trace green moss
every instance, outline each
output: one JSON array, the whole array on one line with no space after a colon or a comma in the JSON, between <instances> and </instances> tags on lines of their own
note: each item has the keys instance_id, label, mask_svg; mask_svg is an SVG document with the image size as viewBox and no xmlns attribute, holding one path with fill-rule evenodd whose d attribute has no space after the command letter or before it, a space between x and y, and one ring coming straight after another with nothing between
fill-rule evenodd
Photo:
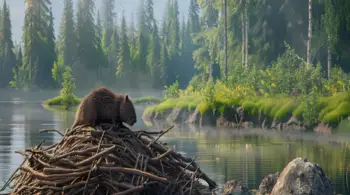
<instances>
[{"instance_id":1,"label":"green moss","mask_svg":"<svg viewBox=\"0 0 350 195\"><path fill-rule=\"evenodd\" d=\"M44 101L43 104L47 106L64 106L63 103L63 98L60 96L56 96L58 97L55 97L51 99ZM79 104L81 100L81 99L75 96L73 96L73 99L71 103L72 105L70 106L75 106Z\"/></svg>"},{"instance_id":2,"label":"green moss","mask_svg":"<svg viewBox=\"0 0 350 195\"><path fill-rule=\"evenodd\" d=\"M274 106L275 106L276 102L274 101L270 98L266 98L259 100L257 103L258 111L260 115L263 114L269 116L271 111Z\"/></svg>"},{"instance_id":3,"label":"green moss","mask_svg":"<svg viewBox=\"0 0 350 195\"><path fill-rule=\"evenodd\" d=\"M300 104L293 110L292 115L298 118L302 116L302 114L306 108L306 107L305 103L302 103Z\"/></svg>"},{"instance_id":4,"label":"green moss","mask_svg":"<svg viewBox=\"0 0 350 195\"><path fill-rule=\"evenodd\" d=\"M148 106L150 107L146 107L143 113L143 117L147 116L145 117L147 117L151 116L154 112L157 106Z\"/></svg>"},{"instance_id":5,"label":"green moss","mask_svg":"<svg viewBox=\"0 0 350 195\"><path fill-rule=\"evenodd\" d=\"M330 112L326 114L325 115L322 120L322 122L328 123L332 123L340 121L342 118L348 116L350 112L350 103L348 102L342 102L334 109Z\"/></svg>"},{"instance_id":6,"label":"green moss","mask_svg":"<svg viewBox=\"0 0 350 195\"><path fill-rule=\"evenodd\" d=\"M161 113L162 113L170 109L176 108L187 109L191 110L196 108L200 103L201 101L201 97L197 96L185 96L174 99L168 99L162 102L155 107L154 111Z\"/></svg>"},{"instance_id":7,"label":"green moss","mask_svg":"<svg viewBox=\"0 0 350 195\"><path fill-rule=\"evenodd\" d=\"M281 105L283 106L279 108L274 116L274 119L279 120L282 118L292 114L294 109L297 108L297 103L293 101L291 101L287 103L283 105Z\"/></svg>"},{"instance_id":8,"label":"green moss","mask_svg":"<svg viewBox=\"0 0 350 195\"><path fill-rule=\"evenodd\" d=\"M245 110L249 113L251 114L255 114L257 111L257 106L255 102L251 100L246 100L248 101L244 101L242 104L242 106L244 109Z\"/></svg>"},{"instance_id":9,"label":"green moss","mask_svg":"<svg viewBox=\"0 0 350 195\"><path fill-rule=\"evenodd\" d=\"M319 120L323 121L327 114L329 114L336 110L337 108L339 109L340 104L345 102L349 102L350 100L350 93L346 92L340 92L342 93L338 93L333 96L321 99L319 104L320 104L321 108L323 105L323 107L320 112L319 116Z\"/></svg>"},{"instance_id":10,"label":"green moss","mask_svg":"<svg viewBox=\"0 0 350 195\"><path fill-rule=\"evenodd\" d=\"M203 114L210 109L210 106L206 103L201 103L198 107L200 114Z\"/></svg>"},{"instance_id":11,"label":"green moss","mask_svg":"<svg viewBox=\"0 0 350 195\"><path fill-rule=\"evenodd\" d=\"M217 92L213 101L214 102L204 102L202 96L184 96L174 99L168 99L153 107L146 108L145 113L154 112L163 112L170 109L177 108L192 110L197 108L201 114L203 114L211 109L217 110L220 114L224 113L226 109L232 106L241 106L251 115L259 114L259 116L264 115L276 120L285 119L291 115L292 115L303 120L303 116L308 110L305 101L301 101L305 98L301 97L296 99L288 96L262 97L245 97L241 96L233 97L232 93L227 95L223 94L223 92ZM327 123L336 122L350 114L350 93L346 92L342 92L329 97L317 97L317 99L312 105L315 113L319 120Z\"/></svg>"},{"instance_id":12,"label":"green moss","mask_svg":"<svg viewBox=\"0 0 350 195\"><path fill-rule=\"evenodd\" d=\"M165 101L156 106L154 111L157 112L162 113L168 110L176 107L176 102L177 104L176 100L172 99L169 99Z\"/></svg>"},{"instance_id":13,"label":"green moss","mask_svg":"<svg viewBox=\"0 0 350 195\"><path fill-rule=\"evenodd\" d=\"M142 97L133 99L133 103L135 104L150 103L158 104L159 103L163 100L162 99L152 96L144 96L146 97Z\"/></svg>"}]
</instances>

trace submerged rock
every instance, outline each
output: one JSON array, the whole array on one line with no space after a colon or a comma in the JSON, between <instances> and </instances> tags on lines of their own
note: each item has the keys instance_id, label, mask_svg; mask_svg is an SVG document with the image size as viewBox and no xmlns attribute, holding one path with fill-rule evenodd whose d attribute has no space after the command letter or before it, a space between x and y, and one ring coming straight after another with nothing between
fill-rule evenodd
<instances>
[{"instance_id":1,"label":"submerged rock","mask_svg":"<svg viewBox=\"0 0 350 195\"><path fill-rule=\"evenodd\" d=\"M279 172L274 173L276 174L270 174L264 177L264 178L261 183L259 187L259 194L262 195L267 195L271 193L273 189L273 188L275 185L279 176Z\"/></svg>"},{"instance_id":2,"label":"submerged rock","mask_svg":"<svg viewBox=\"0 0 350 195\"><path fill-rule=\"evenodd\" d=\"M232 180L227 182L224 185L224 190L222 194L223 195L248 195L252 194L248 191L248 189L242 185L241 181Z\"/></svg>"},{"instance_id":3,"label":"submerged rock","mask_svg":"<svg viewBox=\"0 0 350 195\"><path fill-rule=\"evenodd\" d=\"M325 174L322 169L318 164L314 164L310 162L306 159L303 159L299 157L290 162L284 169L280 175L270 195L331 195L335 194L331 182Z\"/></svg>"}]
</instances>

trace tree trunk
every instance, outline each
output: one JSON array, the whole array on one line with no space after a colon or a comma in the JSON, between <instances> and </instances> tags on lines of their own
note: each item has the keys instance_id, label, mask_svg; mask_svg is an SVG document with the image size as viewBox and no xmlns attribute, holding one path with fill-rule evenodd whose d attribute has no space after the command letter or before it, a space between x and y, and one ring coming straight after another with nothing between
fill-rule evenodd
<instances>
[{"instance_id":1,"label":"tree trunk","mask_svg":"<svg viewBox=\"0 0 350 195\"><path fill-rule=\"evenodd\" d=\"M329 39L328 44L328 49L327 53L328 57L327 65L328 75L328 79L332 78L331 77L331 66L332 60L330 42L330 37L328 34L328 41Z\"/></svg>"},{"instance_id":2,"label":"tree trunk","mask_svg":"<svg viewBox=\"0 0 350 195\"><path fill-rule=\"evenodd\" d=\"M241 13L242 27L241 26L242 34L242 43L241 47L242 59L242 67L245 67L245 26L244 13Z\"/></svg>"},{"instance_id":3,"label":"tree trunk","mask_svg":"<svg viewBox=\"0 0 350 195\"><path fill-rule=\"evenodd\" d=\"M227 30L228 32L227 25L227 0L224 0L224 4L225 24L225 79L227 84L228 80L228 35L226 34L228 34Z\"/></svg>"},{"instance_id":4,"label":"tree trunk","mask_svg":"<svg viewBox=\"0 0 350 195\"><path fill-rule=\"evenodd\" d=\"M311 47L312 31L312 0L309 0L308 7L308 17L309 15L308 20L309 18L308 25L308 33L307 50L307 68L308 70L311 69L312 65L311 64Z\"/></svg>"},{"instance_id":5,"label":"tree trunk","mask_svg":"<svg viewBox=\"0 0 350 195\"><path fill-rule=\"evenodd\" d=\"M249 30L249 25L248 8L249 0L246 0L245 5L245 69L248 70L248 44L249 38L248 34Z\"/></svg>"}]
</instances>

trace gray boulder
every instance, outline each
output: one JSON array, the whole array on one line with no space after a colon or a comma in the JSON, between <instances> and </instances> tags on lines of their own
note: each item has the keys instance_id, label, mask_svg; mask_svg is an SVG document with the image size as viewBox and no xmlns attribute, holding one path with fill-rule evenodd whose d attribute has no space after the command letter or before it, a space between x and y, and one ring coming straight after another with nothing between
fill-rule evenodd
<instances>
[{"instance_id":1,"label":"gray boulder","mask_svg":"<svg viewBox=\"0 0 350 195\"><path fill-rule=\"evenodd\" d=\"M318 164L314 164L310 162L305 158L305 159L300 158L296 158L289 163L284 169L280 175L270 195L331 195L335 194L330 180L325 174L321 168Z\"/></svg>"}]
</instances>

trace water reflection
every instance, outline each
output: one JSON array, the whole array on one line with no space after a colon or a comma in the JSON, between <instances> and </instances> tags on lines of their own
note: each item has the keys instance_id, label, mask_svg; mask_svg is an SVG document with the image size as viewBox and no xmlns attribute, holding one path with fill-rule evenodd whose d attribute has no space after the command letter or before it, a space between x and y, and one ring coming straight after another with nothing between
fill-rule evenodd
<instances>
[{"instance_id":1,"label":"water reflection","mask_svg":"<svg viewBox=\"0 0 350 195\"><path fill-rule=\"evenodd\" d=\"M174 144L180 151L180 147L188 156L196 156L201 167L214 179L221 184L228 180L235 179L242 181L243 185L257 189L263 177L268 174L282 171L286 164L296 157L306 157L311 161L319 164L331 179L337 193L345 194L349 194L348 181L346 169L350 167L349 142L336 136L329 136L327 141L324 136L318 136L314 134L307 134L293 133L279 134L270 132L262 134L262 130L248 130L244 132L232 132L232 130L222 130L214 132L203 130L199 130L196 132L182 131L180 127L168 133L166 139L169 143Z\"/></svg>"},{"instance_id":2,"label":"water reflection","mask_svg":"<svg viewBox=\"0 0 350 195\"><path fill-rule=\"evenodd\" d=\"M283 133L271 131L264 131L257 129L238 131L223 129L216 129L211 127L199 128L194 125L180 125L173 129L162 139L179 152L189 157L195 157L203 170L212 178L220 184L232 179L241 180L248 188L258 188L263 176L271 173L280 172L289 161L298 156L307 158L311 161L319 164L331 179L337 192L343 194L349 194L346 169L350 168L350 148L349 135L343 135L321 136L310 133ZM35 101L27 102L0 102L0 186L6 180L22 161L23 157L13 152L28 147L32 147L40 143L42 139L46 139L46 144L52 144L60 140L61 136L56 133L39 133L39 129L57 129L63 131L73 123L75 110L63 111L56 109L43 109L39 102ZM141 119L141 115L144 108L136 105L139 121L132 129L162 130L171 125L164 123L156 123L151 129L147 128Z\"/></svg>"}]
</instances>

